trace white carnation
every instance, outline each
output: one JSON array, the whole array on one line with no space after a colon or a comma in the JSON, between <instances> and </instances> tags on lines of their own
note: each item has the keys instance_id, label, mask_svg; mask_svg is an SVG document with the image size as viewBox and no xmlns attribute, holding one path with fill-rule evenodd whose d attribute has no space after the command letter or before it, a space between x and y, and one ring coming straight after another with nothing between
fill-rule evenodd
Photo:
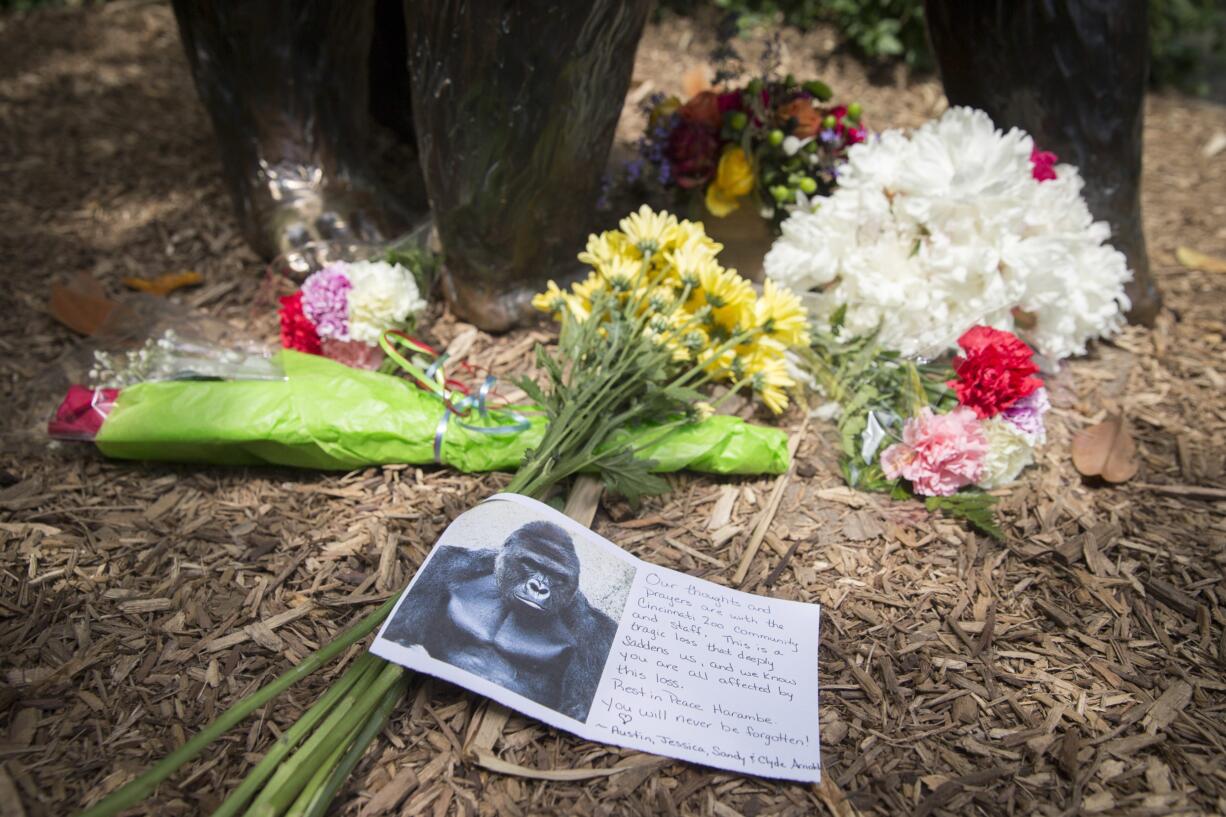
<instances>
[{"instance_id":1,"label":"white carnation","mask_svg":"<svg viewBox=\"0 0 1226 817\"><path fill-rule=\"evenodd\" d=\"M988 451L985 457L983 474L977 484L982 488L989 490L1006 485L1015 481L1023 469L1034 462L1034 450L1026 435L1012 424L998 417L994 417L980 423L988 442Z\"/></svg>"},{"instance_id":2,"label":"white carnation","mask_svg":"<svg viewBox=\"0 0 1226 817\"><path fill-rule=\"evenodd\" d=\"M352 339L373 345L377 343L384 332L423 310L426 304L410 271L400 264L391 264L381 261L376 262L362 261L347 264L346 273L352 285L348 295L349 317L349 334Z\"/></svg>"},{"instance_id":3,"label":"white carnation","mask_svg":"<svg viewBox=\"0 0 1226 817\"><path fill-rule=\"evenodd\" d=\"M1057 359L1084 352L1087 340L1117 331L1128 303L1122 287L1131 276L1122 254L1104 243L1110 234L1105 224L1094 223L1081 195L1082 180L1074 167L1059 165L1056 179L1041 183L1031 177L1032 138L1016 128L1002 134L981 110L954 108L910 134L892 130L851 148L832 196L814 199L812 208L795 211L782 225L782 233L765 258L765 274L792 288L814 290L807 302L819 320L828 320L843 306L846 331L858 334L878 330L881 344L909 356L933 357L954 346L961 333L978 323L1013 331L1015 306L1033 315L1037 324L1026 335L1045 356Z\"/></svg>"}]
</instances>

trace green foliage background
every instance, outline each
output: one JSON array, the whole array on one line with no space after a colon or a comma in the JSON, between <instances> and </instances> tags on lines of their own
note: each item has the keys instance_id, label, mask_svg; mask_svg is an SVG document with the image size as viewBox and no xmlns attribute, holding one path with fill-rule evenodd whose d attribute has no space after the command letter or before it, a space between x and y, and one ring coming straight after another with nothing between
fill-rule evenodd
<instances>
[{"instance_id":1,"label":"green foliage background","mask_svg":"<svg viewBox=\"0 0 1226 817\"><path fill-rule=\"evenodd\" d=\"M832 23L845 37L850 50L865 60L886 62L900 60L917 69L930 69L933 65L924 29L922 0L659 0L660 12L691 15L710 8L726 14L741 31L764 24L781 22L803 29L820 22ZM1150 0L1151 80L1158 85L1173 85L1199 93L1207 92L1207 71L1226 70L1226 4L1221 0Z\"/></svg>"}]
</instances>

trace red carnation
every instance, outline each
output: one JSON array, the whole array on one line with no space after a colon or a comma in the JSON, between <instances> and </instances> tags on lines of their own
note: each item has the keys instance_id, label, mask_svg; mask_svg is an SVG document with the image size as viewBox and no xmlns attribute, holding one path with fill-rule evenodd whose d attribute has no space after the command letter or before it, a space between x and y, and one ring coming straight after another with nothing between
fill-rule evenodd
<instances>
[{"instance_id":1,"label":"red carnation","mask_svg":"<svg viewBox=\"0 0 1226 817\"><path fill-rule=\"evenodd\" d=\"M321 341L312 322L304 314L302 304L302 294L300 290L292 295L279 298L281 305L279 312L281 327L281 340L283 347L310 354L321 354Z\"/></svg>"},{"instance_id":2,"label":"red carnation","mask_svg":"<svg viewBox=\"0 0 1226 817\"><path fill-rule=\"evenodd\" d=\"M716 130L705 125L683 119L673 129L669 136L666 154L671 164L674 177L680 187L687 189L703 186L714 176L718 160L719 142Z\"/></svg>"},{"instance_id":3,"label":"red carnation","mask_svg":"<svg viewBox=\"0 0 1226 817\"><path fill-rule=\"evenodd\" d=\"M954 359L954 367L958 378L947 383L956 393L960 403L972 409L982 420L994 416L1042 386L1042 380L1033 376L1038 370L1032 359L1033 353L1030 347L1011 333L984 326L975 326L963 334L957 341L965 353Z\"/></svg>"}]
</instances>

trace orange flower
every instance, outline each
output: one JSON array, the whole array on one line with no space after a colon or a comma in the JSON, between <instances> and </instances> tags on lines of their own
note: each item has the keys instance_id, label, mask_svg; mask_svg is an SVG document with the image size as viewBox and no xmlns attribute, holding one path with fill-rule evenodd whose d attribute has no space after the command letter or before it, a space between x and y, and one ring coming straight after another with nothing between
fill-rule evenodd
<instances>
[{"instance_id":1,"label":"orange flower","mask_svg":"<svg viewBox=\"0 0 1226 817\"><path fill-rule=\"evenodd\" d=\"M682 106L679 112L682 118L692 123L701 124L717 129L721 126L722 119L718 102L718 96L715 92L707 90L697 94Z\"/></svg>"},{"instance_id":2,"label":"orange flower","mask_svg":"<svg viewBox=\"0 0 1226 817\"><path fill-rule=\"evenodd\" d=\"M799 98L777 108L777 114L780 124L785 126L789 119L795 119L796 125L791 134L803 139L815 136L820 129L822 117L807 99Z\"/></svg>"}]
</instances>

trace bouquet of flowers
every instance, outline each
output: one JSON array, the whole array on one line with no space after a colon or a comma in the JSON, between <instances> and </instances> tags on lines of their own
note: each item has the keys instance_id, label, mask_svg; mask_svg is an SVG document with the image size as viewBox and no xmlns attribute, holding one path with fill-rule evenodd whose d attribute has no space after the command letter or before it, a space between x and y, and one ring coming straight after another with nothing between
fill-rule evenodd
<instances>
[{"instance_id":1,"label":"bouquet of flowers","mask_svg":"<svg viewBox=\"0 0 1226 817\"><path fill-rule=\"evenodd\" d=\"M281 343L285 348L309 354L322 355L354 367L370 369L378 368L383 359L378 340L390 329L412 333L417 317L427 307L414 272L393 256L387 259L360 261L335 261L309 275L295 293L280 298Z\"/></svg>"},{"instance_id":2,"label":"bouquet of flowers","mask_svg":"<svg viewBox=\"0 0 1226 817\"><path fill-rule=\"evenodd\" d=\"M543 500L558 484L580 473L596 472L610 488L631 498L667 490L667 483L651 473L652 461L643 455L677 430L690 426L716 408L699 388L718 378L732 381L726 396L756 381L747 364L737 364L738 351L780 361L789 344L807 342L806 315L791 293L773 289L774 297L755 300L741 294L749 286L714 261L719 247L708 239L700 226L645 208L621 221L621 229L592 237L584 256L595 276L568 294L552 285L537 303L557 316L561 326L556 353L537 347L537 359L546 376L544 384L520 382L546 415L545 432L524 458L507 489ZM214 814L321 815L378 734L407 687L407 671L366 653L279 738ZM86 817L110 817L131 806L233 725L373 631L394 606L394 597L270 684L237 703L167 758L87 811ZM756 390L765 401L766 388Z\"/></svg>"},{"instance_id":3,"label":"bouquet of flowers","mask_svg":"<svg viewBox=\"0 0 1226 817\"><path fill-rule=\"evenodd\" d=\"M781 413L788 404L787 390L795 385L787 369L785 351L808 343L807 314L796 295L768 280L759 296L749 281L721 265L716 257L722 246L706 236L701 224L678 220L666 213L655 214L646 206L622 222L623 229L592 236L579 259L593 267L588 277L565 292L550 280L547 291L537 296L533 305L561 320L564 332L584 327L596 311L596 303L607 300L631 311L650 339L668 352L669 369L691 369L683 382L690 390L711 381L731 383L733 391L746 385L773 413Z\"/></svg>"},{"instance_id":4,"label":"bouquet of flowers","mask_svg":"<svg viewBox=\"0 0 1226 817\"><path fill-rule=\"evenodd\" d=\"M830 328L836 315L846 336L874 335L879 346L910 356L935 357L952 346L956 338L976 323L1023 333L1043 355L1056 360L1085 352L1087 340L1117 331L1129 304L1123 285L1132 277L1123 255L1108 244L1109 226L1093 220L1081 194L1083 183L1077 169L1036 148L1031 137L1016 128L1002 134L983 112L960 106L909 134L894 129L850 148L833 192L793 211L764 261L765 275L797 290L812 290L809 303L822 327Z\"/></svg>"},{"instance_id":5,"label":"bouquet of flowers","mask_svg":"<svg viewBox=\"0 0 1226 817\"><path fill-rule=\"evenodd\" d=\"M991 509L995 498L983 492L1011 484L1034 459L1035 448L1045 441L1044 416L1050 405L1029 346L1011 333L979 325L963 333L957 342L962 352L950 362L916 363L880 346L872 337L839 342L832 335L818 333L806 358L817 385L837 407L844 478L851 487L888 492L900 498L923 496L930 510L940 510L965 519L994 537L1001 534Z\"/></svg>"},{"instance_id":6,"label":"bouquet of flowers","mask_svg":"<svg viewBox=\"0 0 1226 817\"><path fill-rule=\"evenodd\" d=\"M806 206L811 196L825 194L833 188L849 147L865 140L860 104L830 105L831 88L817 80L798 84L790 75L783 80L755 79L739 88L702 91L683 104L677 97L656 95L647 102L648 126L638 145L639 158L626 165L629 182L643 180L674 191L702 191L707 212L723 218L747 202L756 207L763 217L777 224L793 209Z\"/></svg>"},{"instance_id":7,"label":"bouquet of flowers","mask_svg":"<svg viewBox=\"0 0 1226 817\"><path fill-rule=\"evenodd\" d=\"M466 472L516 469L545 434L546 418L532 407L496 405L492 395L447 377L445 390L432 378L407 378L353 368L323 357L285 350L240 369L216 369L210 377L184 371L185 378L138 381L125 371L117 379L70 387L49 425L49 435L55 439L92 442L105 456L123 459L239 465L277 465L327 470L349 470L363 466L393 463L445 465ZM786 435L780 430L747 423L736 417L720 415L674 429L661 439L644 427L617 439L616 444L650 443L639 454L657 473L685 469L716 473L779 473L787 468ZM389 343L391 355L401 356Z\"/></svg>"}]
</instances>

